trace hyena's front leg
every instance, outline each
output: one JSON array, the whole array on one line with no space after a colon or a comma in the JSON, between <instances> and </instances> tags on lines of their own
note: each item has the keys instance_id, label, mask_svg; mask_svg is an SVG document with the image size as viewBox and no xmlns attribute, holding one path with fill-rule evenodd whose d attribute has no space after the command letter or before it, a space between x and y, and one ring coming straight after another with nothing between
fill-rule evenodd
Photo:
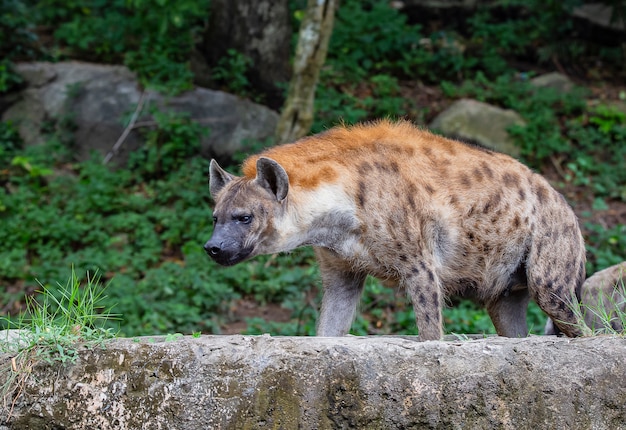
<instances>
[{"instance_id":1,"label":"hyena's front leg","mask_svg":"<svg viewBox=\"0 0 626 430\"><path fill-rule=\"evenodd\" d=\"M412 269L411 275L402 281L407 289L413 305L418 331L420 341L433 340L440 340L443 336L442 308L443 303L441 283L437 274L424 264L420 264Z\"/></svg>"},{"instance_id":2,"label":"hyena's front leg","mask_svg":"<svg viewBox=\"0 0 626 430\"><path fill-rule=\"evenodd\" d=\"M315 249L320 268L324 290L321 309L317 329L317 336L344 336L348 333L355 316L356 310L364 285L366 275L346 270L347 266L329 251L322 249Z\"/></svg>"}]
</instances>

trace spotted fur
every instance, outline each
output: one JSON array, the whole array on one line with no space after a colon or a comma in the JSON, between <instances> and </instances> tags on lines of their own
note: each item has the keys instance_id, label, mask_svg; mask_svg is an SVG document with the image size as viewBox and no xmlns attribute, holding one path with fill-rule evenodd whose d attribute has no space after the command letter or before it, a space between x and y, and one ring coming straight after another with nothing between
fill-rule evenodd
<instances>
[{"instance_id":1,"label":"spotted fur","mask_svg":"<svg viewBox=\"0 0 626 430\"><path fill-rule=\"evenodd\" d=\"M370 124L334 128L326 132L272 148L243 162L243 177L232 176L211 161L210 186L215 202L215 231L204 248L220 264L234 264L260 254L288 251L304 245L314 245L324 284L324 294L318 326L318 336L342 336L349 331L367 274L409 292L422 341L442 338L442 309L446 296L455 295L470 297L486 306L499 335L514 337L527 336L526 309L530 297L570 336L582 335L568 303L579 294L584 277L585 249L576 217L563 198L546 180L509 156L438 136L405 122L382 121Z\"/></svg>"}]
</instances>

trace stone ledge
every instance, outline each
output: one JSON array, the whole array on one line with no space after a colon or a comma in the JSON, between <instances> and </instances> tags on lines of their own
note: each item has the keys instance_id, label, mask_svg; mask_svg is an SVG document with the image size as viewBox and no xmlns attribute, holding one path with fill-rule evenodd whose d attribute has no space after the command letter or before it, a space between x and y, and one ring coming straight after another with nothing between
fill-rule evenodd
<instances>
[{"instance_id":1,"label":"stone ledge","mask_svg":"<svg viewBox=\"0 0 626 430\"><path fill-rule=\"evenodd\" d=\"M521 339L492 338L466 341L418 342L412 337L355 337L333 338L301 337L272 337L267 336L221 336L183 337L166 342L164 337L113 340L104 349L82 350L76 364L54 367L43 364L34 366L7 422L8 404L0 405L0 429L260 429L264 428L307 429L366 428L370 429L413 428L529 429L548 428L617 429L626 427L626 339L619 337L602 337L571 339L550 336ZM6 364L12 357L0 354L0 363Z\"/></svg>"}]
</instances>

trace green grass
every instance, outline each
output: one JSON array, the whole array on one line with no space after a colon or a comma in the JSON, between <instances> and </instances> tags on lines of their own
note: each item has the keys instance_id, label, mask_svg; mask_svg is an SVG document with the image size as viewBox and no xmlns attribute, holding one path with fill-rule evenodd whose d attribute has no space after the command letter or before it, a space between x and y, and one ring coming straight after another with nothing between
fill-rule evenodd
<instances>
[{"instance_id":1,"label":"green grass","mask_svg":"<svg viewBox=\"0 0 626 430\"><path fill-rule=\"evenodd\" d=\"M581 317L593 318L596 322L589 327L594 335L626 335L626 284L624 281L624 274L620 274L620 279L613 287L613 291L610 295L603 290L600 291L596 303L582 303L576 310L577 314Z\"/></svg>"},{"instance_id":2,"label":"green grass","mask_svg":"<svg viewBox=\"0 0 626 430\"><path fill-rule=\"evenodd\" d=\"M105 300L104 289L97 274L87 274L87 282L83 285L72 268L70 277L65 285L48 286L41 284L38 297L28 297L25 313L20 313L15 319L8 316L1 318L8 330L0 332L0 353L10 354L11 359L0 364L0 380L4 381L0 386L0 395L5 405L10 403L9 416L30 373L31 367L40 362L53 363L71 363L75 361L81 348L103 347L106 340L116 336L116 332L106 324L117 317L110 308L102 304ZM18 395L11 395L17 391Z\"/></svg>"},{"instance_id":3,"label":"green grass","mask_svg":"<svg viewBox=\"0 0 626 430\"><path fill-rule=\"evenodd\" d=\"M23 355L35 357L46 362L67 362L75 360L80 346L92 347L103 344L104 340L115 337L116 333L113 329L107 327L107 323L117 318L116 314L111 313L111 309L103 304L107 297L101 284L99 275L87 273L86 282L83 286L72 267L70 277L65 285L59 284L52 286L40 284L41 289L37 297L29 296L26 303L26 312L20 314L15 320L9 316L0 318L12 332L7 332L7 338L0 340L0 351L19 356Z\"/></svg>"}]
</instances>

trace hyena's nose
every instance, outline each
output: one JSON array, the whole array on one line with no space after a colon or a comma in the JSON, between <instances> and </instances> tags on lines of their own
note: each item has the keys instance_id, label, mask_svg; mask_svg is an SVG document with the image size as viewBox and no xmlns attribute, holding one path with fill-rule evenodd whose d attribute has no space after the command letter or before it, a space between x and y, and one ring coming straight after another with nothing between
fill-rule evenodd
<instances>
[{"instance_id":1,"label":"hyena's nose","mask_svg":"<svg viewBox=\"0 0 626 430\"><path fill-rule=\"evenodd\" d=\"M220 245L215 243L211 243L211 240L204 245L204 248L207 254L208 254L212 257L214 257L218 256L221 252L222 251Z\"/></svg>"}]
</instances>

